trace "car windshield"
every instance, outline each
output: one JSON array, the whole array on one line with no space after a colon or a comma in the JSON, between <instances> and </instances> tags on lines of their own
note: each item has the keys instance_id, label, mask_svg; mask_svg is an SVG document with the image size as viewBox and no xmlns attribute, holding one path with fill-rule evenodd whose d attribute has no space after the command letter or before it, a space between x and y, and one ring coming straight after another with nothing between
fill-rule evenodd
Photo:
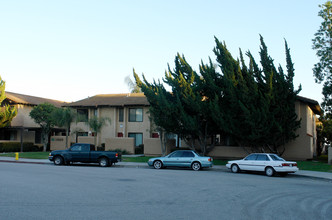
<instances>
[{"instance_id":1,"label":"car windshield","mask_svg":"<svg viewBox=\"0 0 332 220\"><path fill-rule=\"evenodd\" d=\"M269 154L269 155L273 161L286 161L284 159L274 154Z\"/></svg>"}]
</instances>

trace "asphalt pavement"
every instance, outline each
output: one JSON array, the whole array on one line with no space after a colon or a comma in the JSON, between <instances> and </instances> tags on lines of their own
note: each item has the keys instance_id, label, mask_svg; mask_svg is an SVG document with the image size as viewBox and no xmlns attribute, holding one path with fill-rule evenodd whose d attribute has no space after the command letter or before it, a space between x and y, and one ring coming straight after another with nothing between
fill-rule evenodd
<instances>
[{"instance_id":1,"label":"asphalt pavement","mask_svg":"<svg viewBox=\"0 0 332 220\"><path fill-rule=\"evenodd\" d=\"M293 175L307 177L312 178L323 179L327 180L332 181L332 173L328 172L309 171L305 170L299 170L299 171L293 174L289 174L289 175ZM20 158L17 160L13 157L0 157L0 162L19 163L40 164L53 164L53 162L52 162L47 159L34 159ZM150 167L146 164L148 163L127 162L119 162L114 166L122 167L127 168L125 167L132 168L148 168ZM215 165L209 169L216 170L227 172L229 172L229 171L225 166L219 165Z\"/></svg>"}]
</instances>

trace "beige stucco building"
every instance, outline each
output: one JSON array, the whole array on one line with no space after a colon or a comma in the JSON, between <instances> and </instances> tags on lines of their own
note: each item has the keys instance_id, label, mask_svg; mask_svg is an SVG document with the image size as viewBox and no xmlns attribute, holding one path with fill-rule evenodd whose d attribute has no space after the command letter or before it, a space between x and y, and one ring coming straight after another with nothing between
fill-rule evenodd
<instances>
[{"instance_id":1,"label":"beige stucco building","mask_svg":"<svg viewBox=\"0 0 332 220\"><path fill-rule=\"evenodd\" d=\"M28 142L32 143L36 145L41 145L41 130L39 125L35 123L29 115L34 106L44 103L48 103L52 104L57 107L61 107L65 102L55 100L37 97L31 96L10 92L6 92L6 97L5 103L16 107L18 111L17 115L12 121L10 126L5 128L0 128L0 142ZM58 135L62 133L64 129L53 129L52 133Z\"/></svg>"},{"instance_id":2,"label":"beige stucco building","mask_svg":"<svg viewBox=\"0 0 332 220\"><path fill-rule=\"evenodd\" d=\"M67 104L63 106L74 108L77 113L81 118L90 119L95 116L101 118L106 118L110 120L102 127L100 132L96 134L92 128L88 126L84 120L72 123L71 128L71 142L77 142L80 137L93 137L97 136L96 146L100 146L105 144L109 148L121 148L119 141L119 137L122 140L126 140L126 138L133 138L134 146L138 147L144 144L144 140L153 137L158 137L158 134L154 130L148 112L149 108L149 104L143 93L134 93L132 94L112 94L98 95L75 102ZM91 138L89 142L92 142Z\"/></svg>"},{"instance_id":3,"label":"beige stucco building","mask_svg":"<svg viewBox=\"0 0 332 220\"><path fill-rule=\"evenodd\" d=\"M70 103L6 92L8 104L15 105L18 109L18 114L13 120L10 127L0 130L0 141L9 141L18 142L22 138L24 142L32 142L36 144L40 144L40 130L38 125L34 123L29 114L33 106L46 102L53 104L58 107L69 107L74 109L80 116L78 121L71 123L69 143L75 143L77 142L94 143L96 139L96 146L105 146L105 150L118 149L124 149L133 154L135 153L135 148L144 145L144 155L161 155L161 146L158 133L149 116L149 104L143 93L127 94L112 94L98 95L75 102ZM299 137L286 145L283 157L287 159L295 159L302 160L311 159L316 155L317 137L316 126L317 116L322 112L317 101L298 96L295 106L298 117L301 121L301 126L297 131ZM241 147L225 145L225 141L221 141L222 145L217 146L208 154L216 158L237 158L246 156L249 150ZM56 129L52 132L51 143L51 150L60 149L64 149L66 145L63 130ZM93 116L107 118L111 121L106 123L97 135L84 121L95 117ZM179 140L171 140L168 144L167 152L176 147L185 147L185 143Z\"/></svg>"}]
</instances>

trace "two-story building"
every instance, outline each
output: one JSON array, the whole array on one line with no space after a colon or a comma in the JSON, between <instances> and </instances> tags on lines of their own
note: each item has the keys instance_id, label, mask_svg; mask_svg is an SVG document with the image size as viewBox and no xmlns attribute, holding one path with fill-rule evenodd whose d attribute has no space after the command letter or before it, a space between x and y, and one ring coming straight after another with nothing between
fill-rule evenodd
<instances>
[{"instance_id":1,"label":"two-story building","mask_svg":"<svg viewBox=\"0 0 332 220\"><path fill-rule=\"evenodd\" d=\"M9 127L1 128L0 131L0 142L28 142L32 143L36 145L41 145L41 129L39 125L35 123L33 119L29 115L34 106L44 103L48 103L52 104L57 107L60 107L65 103L61 101L32 96L26 95L10 92L6 92L6 96L5 103L6 103L17 108L18 112L16 116L12 121ZM52 130L52 134L60 134L65 130L56 128Z\"/></svg>"},{"instance_id":2,"label":"two-story building","mask_svg":"<svg viewBox=\"0 0 332 220\"><path fill-rule=\"evenodd\" d=\"M82 120L77 122L72 123L70 131L70 143L80 142L93 143L97 134L97 146L106 145L106 150L119 148L128 150L128 152L133 153L135 148L144 145L144 155L161 155L161 145L157 133L149 115L149 104L143 93L125 94L113 94L97 95L75 102L69 103L48 99L7 92L6 92L8 104L15 105L18 109L18 114L13 120L10 127L0 129L0 141L27 142L31 142L37 144L41 144L41 131L38 125L30 118L29 114L34 106L46 102L50 103L58 107L62 106L74 108ZM301 126L297 131L298 137L293 141L287 144L283 156L287 159L300 159L298 160L312 159L316 153L317 139L316 125L317 119L316 115L320 115L321 111L318 101L298 96L295 107L298 118L301 119ZM242 157L248 154L248 149L227 144L227 141L220 141L220 145L215 147L208 155L218 158L229 158ZM85 121L93 116L108 118L111 122L104 125L99 133L95 134ZM65 145L63 137L64 133L62 129L54 129L52 133L51 146L58 141L58 145L54 145L53 149L64 149ZM166 151L169 152L170 148L179 147L184 147L186 144L178 140L172 142Z\"/></svg>"},{"instance_id":3,"label":"two-story building","mask_svg":"<svg viewBox=\"0 0 332 220\"><path fill-rule=\"evenodd\" d=\"M144 140L157 135L154 131L148 112L149 108L149 104L143 93L132 93L130 94L109 94L92 96L76 102L66 104L63 106L74 108L79 116L78 119L82 121L72 123L71 128L71 142L77 142L79 138L84 141L83 137L93 137L97 135L97 146L108 143L112 138L113 142L118 138L122 138L123 141L126 138L134 138L134 144L136 148L144 144ZM102 128L99 134L95 134L85 121L95 116L110 119L110 123L106 123ZM88 140L84 139L91 143L92 139ZM116 142L111 145L116 145Z\"/></svg>"}]
</instances>

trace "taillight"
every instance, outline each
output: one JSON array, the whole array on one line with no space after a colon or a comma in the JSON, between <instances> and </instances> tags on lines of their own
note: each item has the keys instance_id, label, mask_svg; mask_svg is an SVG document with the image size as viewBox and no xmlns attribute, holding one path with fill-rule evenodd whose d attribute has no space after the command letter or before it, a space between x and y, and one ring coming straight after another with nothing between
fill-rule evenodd
<instances>
[{"instance_id":1,"label":"taillight","mask_svg":"<svg viewBox=\"0 0 332 220\"><path fill-rule=\"evenodd\" d=\"M291 164L287 163L283 163L282 166L297 166L296 162L294 165L293 163Z\"/></svg>"},{"instance_id":2,"label":"taillight","mask_svg":"<svg viewBox=\"0 0 332 220\"><path fill-rule=\"evenodd\" d=\"M118 153L116 153L115 155L116 159L118 157Z\"/></svg>"},{"instance_id":3,"label":"taillight","mask_svg":"<svg viewBox=\"0 0 332 220\"><path fill-rule=\"evenodd\" d=\"M211 156L208 160L210 163L212 160Z\"/></svg>"}]
</instances>

